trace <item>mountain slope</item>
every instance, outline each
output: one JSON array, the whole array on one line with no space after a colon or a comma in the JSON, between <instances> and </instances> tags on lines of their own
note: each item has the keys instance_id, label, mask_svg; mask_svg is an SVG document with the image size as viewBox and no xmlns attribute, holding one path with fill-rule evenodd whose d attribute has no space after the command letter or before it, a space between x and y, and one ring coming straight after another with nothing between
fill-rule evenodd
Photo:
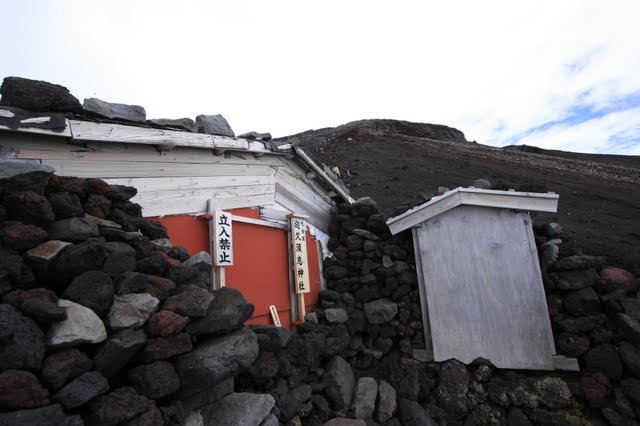
<instances>
[{"instance_id":1,"label":"mountain slope","mask_svg":"<svg viewBox=\"0 0 640 426\"><path fill-rule=\"evenodd\" d=\"M548 151L533 147L513 147L497 148L466 141L462 132L446 126L383 120L364 120L332 128L309 131L279 139L279 143L297 143L313 157L331 167L337 166L354 197L372 196L386 214L391 215L399 206L420 203L436 194L439 186L451 188L470 185L478 178L488 179L495 189L510 189L538 192L557 192L560 196L558 214L540 214L533 220L539 222L558 221L565 228L565 239L576 237L587 253L607 255L609 261L640 273L640 156L630 156L585 154L557 151Z\"/></svg>"}]
</instances>

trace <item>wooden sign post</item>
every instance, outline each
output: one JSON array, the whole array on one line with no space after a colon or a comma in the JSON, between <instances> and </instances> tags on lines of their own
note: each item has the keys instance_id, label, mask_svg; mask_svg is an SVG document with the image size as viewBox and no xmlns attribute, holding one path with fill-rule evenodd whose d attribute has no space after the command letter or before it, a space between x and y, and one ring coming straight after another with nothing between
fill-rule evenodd
<instances>
[{"instance_id":1,"label":"wooden sign post","mask_svg":"<svg viewBox=\"0 0 640 426\"><path fill-rule=\"evenodd\" d=\"M210 225L211 237L210 235L211 252L214 268L214 288L218 289L225 286L225 266L233 266L233 237L232 216L230 213L212 208L213 202L210 202L210 208L211 220Z\"/></svg>"},{"instance_id":2,"label":"wooden sign post","mask_svg":"<svg viewBox=\"0 0 640 426\"><path fill-rule=\"evenodd\" d=\"M300 322L304 322L305 310L305 299L304 294L310 292L310 285L306 241L306 233L307 225L304 218L292 214L288 216L290 224L291 234L292 260L292 264L295 290L298 298L298 310Z\"/></svg>"}]
</instances>

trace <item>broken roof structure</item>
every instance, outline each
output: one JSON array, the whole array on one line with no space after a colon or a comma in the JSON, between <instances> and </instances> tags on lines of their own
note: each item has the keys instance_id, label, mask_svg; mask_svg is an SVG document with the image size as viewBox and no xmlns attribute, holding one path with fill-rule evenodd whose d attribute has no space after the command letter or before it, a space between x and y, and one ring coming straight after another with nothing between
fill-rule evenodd
<instances>
[{"instance_id":1,"label":"broken roof structure","mask_svg":"<svg viewBox=\"0 0 640 426\"><path fill-rule=\"evenodd\" d=\"M432 350L435 362L454 358L468 364L479 358L488 360L499 368L539 369L567 368L567 359L555 356L555 349L529 211L556 212L558 195L468 188L457 188L386 221L393 235L412 227L427 349ZM570 363L569 369L577 368L577 363Z\"/></svg>"}]
</instances>

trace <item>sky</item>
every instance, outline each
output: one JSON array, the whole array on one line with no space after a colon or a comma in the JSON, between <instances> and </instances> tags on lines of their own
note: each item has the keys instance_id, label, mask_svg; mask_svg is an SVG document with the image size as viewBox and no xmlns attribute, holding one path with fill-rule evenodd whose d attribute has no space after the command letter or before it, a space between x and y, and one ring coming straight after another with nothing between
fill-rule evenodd
<instances>
[{"instance_id":1,"label":"sky","mask_svg":"<svg viewBox=\"0 0 640 426\"><path fill-rule=\"evenodd\" d=\"M223 1L172 0L0 0L0 8L4 17L0 32L3 47L0 56L0 78L15 75L65 85L79 100L93 96L106 101L145 106L148 118L193 118L200 114L223 114L237 134L250 131L271 132L275 137L372 118L385 118L450 125L464 132L468 140L496 146L520 144L581 152L640 155L640 0L469 1L247 0Z\"/></svg>"}]
</instances>

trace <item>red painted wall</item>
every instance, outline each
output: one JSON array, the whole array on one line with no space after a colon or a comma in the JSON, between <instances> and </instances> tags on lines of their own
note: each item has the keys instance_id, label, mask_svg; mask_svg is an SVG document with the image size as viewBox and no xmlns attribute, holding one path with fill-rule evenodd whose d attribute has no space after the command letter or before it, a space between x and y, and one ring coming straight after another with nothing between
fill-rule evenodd
<instances>
[{"instance_id":1,"label":"red painted wall","mask_svg":"<svg viewBox=\"0 0 640 426\"><path fill-rule=\"evenodd\" d=\"M289 327L291 318L290 311L288 249L287 232L281 229L239 222L233 222L234 251L234 265L226 268L225 275L227 286L237 289L255 306L254 316L246 323L251 324L259 323L268 324L272 323L268 307L272 304L276 306L283 327ZM192 254L202 251L209 251L209 238L208 221L188 215L164 216L159 220L167 229L170 238L174 244L184 246ZM305 303L307 311L311 311L316 305L320 289L320 272L316 240L307 232L307 244L311 289L311 292L305 295ZM253 218L260 218L257 209L246 208L229 211L235 215Z\"/></svg>"}]
</instances>

